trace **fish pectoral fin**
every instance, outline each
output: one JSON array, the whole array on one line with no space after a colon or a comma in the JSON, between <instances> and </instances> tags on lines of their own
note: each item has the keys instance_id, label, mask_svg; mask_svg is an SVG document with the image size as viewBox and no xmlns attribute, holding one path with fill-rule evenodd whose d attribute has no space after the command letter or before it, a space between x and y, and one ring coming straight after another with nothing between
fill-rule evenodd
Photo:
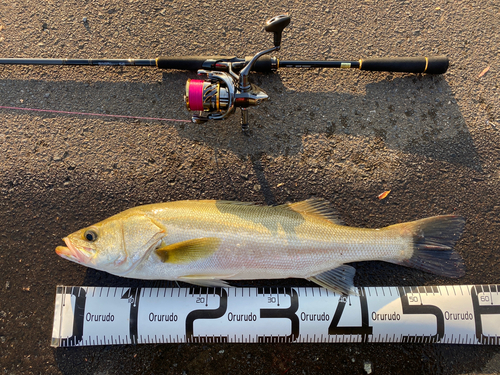
<instances>
[{"instance_id":1,"label":"fish pectoral fin","mask_svg":"<svg viewBox=\"0 0 500 375\"><path fill-rule=\"evenodd\" d=\"M312 276L307 279L325 288L334 292L349 295L358 295L358 293L354 286L353 279L356 271L354 267L347 265L343 265L337 268Z\"/></svg>"},{"instance_id":2,"label":"fish pectoral fin","mask_svg":"<svg viewBox=\"0 0 500 375\"><path fill-rule=\"evenodd\" d=\"M202 275L189 275L187 276L179 277L179 281L181 281L192 284L205 287L231 287L226 281L220 279L225 278L229 278L233 275L208 276Z\"/></svg>"},{"instance_id":3,"label":"fish pectoral fin","mask_svg":"<svg viewBox=\"0 0 500 375\"><path fill-rule=\"evenodd\" d=\"M161 258L162 262L166 263L179 264L188 263L207 258L217 251L221 242L221 239L216 237L205 237L203 238L198 238L184 241L168 245L165 245L155 250L156 254Z\"/></svg>"}]
</instances>

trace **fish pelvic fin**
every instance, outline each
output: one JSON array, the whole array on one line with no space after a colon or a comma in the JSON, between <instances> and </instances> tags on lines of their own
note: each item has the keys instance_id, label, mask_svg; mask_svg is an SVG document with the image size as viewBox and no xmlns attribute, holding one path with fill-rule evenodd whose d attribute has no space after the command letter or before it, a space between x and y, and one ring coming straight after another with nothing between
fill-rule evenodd
<instances>
[{"instance_id":1,"label":"fish pelvic fin","mask_svg":"<svg viewBox=\"0 0 500 375\"><path fill-rule=\"evenodd\" d=\"M307 279L333 292L348 295L359 295L355 287L353 282L354 276L356 271L354 267L347 265L342 265L336 268L313 276Z\"/></svg>"},{"instance_id":2,"label":"fish pelvic fin","mask_svg":"<svg viewBox=\"0 0 500 375\"><path fill-rule=\"evenodd\" d=\"M401 265L418 269L438 275L453 278L462 277L465 273L465 266L462 257L454 250L454 246L461 236L466 221L463 217L452 215L442 215L423 219L411 222L393 225L393 227L400 226L403 231L409 231L413 237L413 252L410 258L392 262Z\"/></svg>"},{"instance_id":3,"label":"fish pelvic fin","mask_svg":"<svg viewBox=\"0 0 500 375\"><path fill-rule=\"evenodd\" d=\"M217 251L222 240L216 237L206 237L202 238L192 239L168 245L165 245L155 250L156 254L161 258L162 262L174 264L185 264L207 258Z\"/></svg>"}]
</instances>

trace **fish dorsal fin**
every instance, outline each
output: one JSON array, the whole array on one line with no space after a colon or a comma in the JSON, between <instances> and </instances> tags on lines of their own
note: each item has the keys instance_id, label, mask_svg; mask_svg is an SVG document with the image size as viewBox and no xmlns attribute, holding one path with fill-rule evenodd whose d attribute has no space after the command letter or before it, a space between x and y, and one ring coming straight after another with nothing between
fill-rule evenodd
<instances>
[{"instance_id":1,"label":"fish dorsal fin","mask_svg":"<svg viewBox=\"0 0 500 375\"><path fill-rule=\"evenodd\" d=\"M206 237L200 238L192 239L168 245L160 245L159 249L154 250L164 263L181 264L188 263L207 258L214 253L218 249L222 239L215 237Z\"/></svg>"},{"instance_id":2,"label":"fish dorsal fin","mask_svg":"<svg viewBox=\"0 0 500 375\"><path fill-rule=\"evenodd\" d=\"M323 199L317 198L312 198L300 202L285 204L276 207L279 208L290 209L296 212L303 213L325 219L339 225L343 225L344 224L335 211L331 206L329 201Z\"/></svg>"},{"instance_id":3,"label":"fish dorsal fin","mask_svg":"<svg viewBox=\"0 0 500 375\"><path fill-rule=\"evenodd\" d=\"M307 279L321 286L334 292L349 295L356 295L358 294L354 286L353 281L355 273L356 272L354 267L347 265L342 265L336 268L313 276Z\"/></svg>"},{"instance_id":4,"label":"fish dorsal fin","mask_svg":"<svg viewBox=\"0 0 500 375\"><path fill-rule=\"evenodd\" d=\"M216 203L219 204L223 204L239 206L256 206L258 205L254 202L245 202L237 201L221 200L217 200Z\"/></svg>"},{"instance_id":5,"label":"fish dorsal fin","mask_svg":"<svg viewBox=\"0 0 500 375\"><path fill-rule=\"evenodd\" d=\"M316 198L311 198L300 202L290 203L274 206L266 206L276 210L290 210L298 213L302 213L330 221L338 225L344 225L343 221L338 216L338 215L327 200ZM252 202L224 201L217 201L217 204L221 206L225 205L229 206L234 206L259 207L259 205Z\"/></svg>"}]
</instances>

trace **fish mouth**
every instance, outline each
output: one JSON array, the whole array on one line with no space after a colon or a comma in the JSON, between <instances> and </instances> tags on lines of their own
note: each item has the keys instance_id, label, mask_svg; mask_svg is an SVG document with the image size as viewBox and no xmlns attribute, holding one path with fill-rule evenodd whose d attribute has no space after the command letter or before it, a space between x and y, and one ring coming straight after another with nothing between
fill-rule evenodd
<instances>
[{"instance_id":1,"label":"fish mouth","mask_svg":"<svg viewBox=\"0 0 500 375\"><path fill-rule=\"evenodd\" d=\"M65 237L63 240L67 246L67 247L62 246L58 246L55 251L57 255L61 256L63 258L74 262L81 263L86 263L91 259L80 251L76 249L76 248L71 242L69 238Z\"/></svg>"}]
</instances>

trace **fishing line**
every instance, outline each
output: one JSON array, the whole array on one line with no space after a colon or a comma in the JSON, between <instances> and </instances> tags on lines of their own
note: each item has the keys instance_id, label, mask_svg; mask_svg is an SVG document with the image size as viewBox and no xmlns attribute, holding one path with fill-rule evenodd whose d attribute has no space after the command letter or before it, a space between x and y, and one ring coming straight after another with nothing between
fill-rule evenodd
<instances>
[{"instance_id":1,"label":"fishing line","mask_svg":"<svg viewBox=\"0 0 500 375\"><path fill-rule=\"evenodd\" d=\"M51 113L60 114L78 115L83 116L111 117L118 118L134 119L145 120L162 121L173 122L185 122L190 123L190 120L175 119L161 118L150 117L132 116L125 115L105 114L96 113L78 112L53 110L51 110L32 108L16 107L4 106L0 106L0 109L19 110L35 112Z\"/></svg>"}]
</instances>

